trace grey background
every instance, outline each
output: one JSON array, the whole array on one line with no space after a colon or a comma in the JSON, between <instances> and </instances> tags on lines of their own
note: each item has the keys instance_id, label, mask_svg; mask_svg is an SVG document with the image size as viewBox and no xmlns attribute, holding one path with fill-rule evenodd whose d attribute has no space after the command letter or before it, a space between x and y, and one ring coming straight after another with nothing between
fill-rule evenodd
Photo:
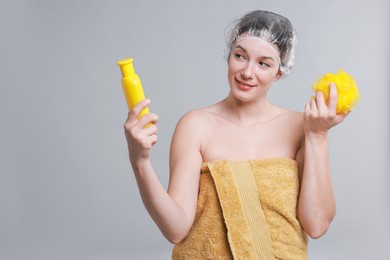
<instances>
[{"instance_id":1,"label":"grey background","mask_svg":"<svg viewBox=\"0 0 390 260\"><path fill-rule=\"evenodd\" d=\"M310 259L383 259L389 257L390 234L389 175L389 96L390 43L389 2L385 0L365 1L348 0L306 1L112 1L41 1L1 0L0 5L0 259L10 260L17 259L169 259L171 248L144 210L130 167L123 130L127 109L120 84L120 73L115 61L129 56L134 57L136 70L141 78L147 95L152 101L151 109L159 115L159 141L153 151L153 164L163 184L168 184L168 154L170 141L177 119L187 111L219 101L227 95L226 64L223 59L224 29L236 16L253 9L265 9L286 15L298 30L297 59L292 74L275 85L270 94L271 102L300 112L312 94L311 83L326 72L336 72L340 67L355 77L363 99L346 121L332 130L330 136L332 171L338 206L337 216L327 234L319 240L310 240Z\"/></svg>"}]
</instances>

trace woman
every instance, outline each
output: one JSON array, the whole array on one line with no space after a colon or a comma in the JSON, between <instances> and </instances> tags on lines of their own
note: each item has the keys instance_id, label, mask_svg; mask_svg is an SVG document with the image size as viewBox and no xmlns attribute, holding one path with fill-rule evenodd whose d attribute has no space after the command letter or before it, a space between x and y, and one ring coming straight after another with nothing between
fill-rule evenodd
<instances>
[{"instance_id":1,"label":"woman","mask_svg":"<svg viewBox=\"0 0 390 260\"><path fill-rule=\"evenodd\" d=\"M335 86L331 84L328 105L320 92L306 104L304 113L290 111L271 104L267 98L267 93L273 83L289 73L294 59L295 32L289 20L277 14L265 11L253 11L241 17L234 23L227 44L228 80L230 88L227 98L211 106L187 113L179 120L171 143L170 160L170 178L168 192L160 183L151 164L151 148L157 140L157 126L143 127L150 122L157 123L158 115L150 113L137 120L139 112L150 103L149 99L142 101L131 111L125 124L125 132L128 144L130 160L145 207L166 238L175 245L173 252L173 259L228 259L235 258L258 259L307 259L307 235L313 238L319 238L326 232L335 214L335 201L330 176L328 153L328 130L344 120L346 115L336 115L337 92Z\"/></svg>"}]
</instances>

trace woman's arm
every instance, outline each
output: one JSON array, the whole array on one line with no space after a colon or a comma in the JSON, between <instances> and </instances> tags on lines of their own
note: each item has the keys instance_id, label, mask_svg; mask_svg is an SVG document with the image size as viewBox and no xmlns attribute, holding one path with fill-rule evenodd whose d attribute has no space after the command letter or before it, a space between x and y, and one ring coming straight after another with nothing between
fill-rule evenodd
<instances>
[{"instance_id":1,"label":"woman's arm","mask_svg":"<svg viewBox=\"0 0 390 260\"><path fill-rule=\"evenodd\" d=\"M165 237L172 243L178 243L186 236L193 222L196 206L201 159L194 130L188 127L189 120L181 120L177 127L172 141L171 164L171 177L169 187L169 194L165 189L159 180L151 164L151 148L157 140L157 128L155 124L145 129L144 126L151 122L155 123L158 119L157 115L150 113L137 120L140 111L150 103L147 99L137 104L129 114L128 118L125 124L125 133L128 144L130 161L132 166L141 196L146 209Z\"/></svg>"},{"instance_id":2,"label":"woman's arm","mask_svg":"<svg viewBox=\"0 0 390 260\"><path fill-rule=\"evenodd\" d=\"M328 131L334 126L343 121L346 115L336 115L337 97L337 91L335 86L331 83L330 88L330 95L328 104L326 106L322 92L317 92L316 98L311 100L305 107L304 118L303 122L305 135L303 144L297 155L297 159L300 165L301 175L301 187L298 205L297 214L299 220L305 232L312 238L319 238L326 232L335 215L336 210L336 206L331 179L328 151Z\"/></svg>"}]
</instances>

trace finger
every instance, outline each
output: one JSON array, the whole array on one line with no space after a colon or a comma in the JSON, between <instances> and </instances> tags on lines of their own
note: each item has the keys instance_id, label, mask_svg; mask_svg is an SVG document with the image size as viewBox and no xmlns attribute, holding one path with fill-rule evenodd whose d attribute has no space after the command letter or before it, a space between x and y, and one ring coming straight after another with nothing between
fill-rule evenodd
<instances>
[{"instance_id":1,"label":"finger","mask_svg":"<svg viewBox=\"0 0 390 260\"><path fill-rule=\"evenodd\" d=\"M329 96L328 109L333 112L335 112L337 107L338 96L337 91L336 85L334 83L330 83L330 89Z\"/></svg>"},{"instance_id":2,"label":"finger","mask_svg":"<svg viewBox=\"0 0 390 260\"><path fill-rule=\"evenodd\" d=\"M126 119L125 127L131 127L137 123L138 121L139 115L143 108L150 104L150 100L146 99L139 102L129 111L127 121Z\"/></svg>"},{"instance_id":3,"label":"finger","mask_svg":"<svg viewBox=\"0 0 390 260\"><path fill-rule=\"evenodd\" d=\"M147 149L152 149L153 145L155 145L157 142L157 135L153 135L149 137L147 141L146 140L143 146Z\"/></svg>"},{"instance_id":4,"label":"finger","mask_svg":"<svg viewBox=\"0 0 390 260\"><path fill-rule=\"evenodd\" d=\"M143 100L142 100L135 105L131 110L131 111L136 119L139 115L142 110L150 104L150 100L149 99L145 99Z\"/></svg>"},{"instance_id":5,"label":"finger","mask_svg":"<svg viewBox=\"0 0 390 260\"><path fill-rule=\"evenodd\" d=\"M327 108L323 92L319 91L317 91L316 96L316 104L319 111L325 111Z\"/></svg>"},{"instance_id":6,"label":"finger","mask_svg":"<svg viewBox=\"0 0 390 260\"><path fill-rule=\"evenodd\" d=\"M304 111L306 114L310 113L310 102L312 101L310 101L306 103L305 106Z\"/></svg>"},{"instance_id":7,"label":"finger","mask_svg":"<svg viewBox=\"0 0 390 260\"><path fill-rule=\"evenodd\" d=\"M129 111L128 114L128 116L124 125L125 129L130 129L137 121L136 117L131 116L133 115L131 111Z\"/></svg>"},{"instance_id":8,"label":"finger","mask_svg":"<svg viewBox=\"0 0 390 260\"><path fill-rule=\"evenodd\" d=\"M143 130L141 138L139 140L142 147L147 149L151 149L153 145L157 142L157 138L158 140L157 134L145 135L146 134L144 130Z\"/></svg>"},{"instance_id":9,"label":"finger","mask_svg":"<svg viewBox=\"0 0 390 260\"><path fill-rule=\"evenodd\" d=\"M311 112L316 114L318 111L317 107L317 103L316 98L312 98L310 101L310 108Z\"/></svg>"},{"instance_id":10,"label":"finger","mask_svg":"<svg viewBox=\"0 0 390 260\"><path fill-rule=\"evenodd\" d=\"M150 142L150 148L157 143L158 139L157 135L154 135L150 136L149 140Z\"/></svg>"},{"instance_id":11,"label":"finger","mask_svg":"<svg viewBox=\"0 0 390 260\"><path fill-rule=\"evenodd\" d=\"M139 128L149 128L148 125L151 125L156 124L159 118L157 117L159 116L153 113L149 113L144 115L139 119Z\"/></svg>"},{"instance_id":12,"label":"finger","mask_svg":"<svg viewBox=\"0 0 390 260\"><path fill-rule=\"evenodd\" d=\"M156 124L152 124L148 127L144 128L144 130L143 130L145 135L147 136L156 135L158 130L158 128Z\"/></svg>"},{"instance_id":13,"label":"finger","mask_svg":"<svg viewBox=\"0 0 390 260\"><path fill-rule=\"evenodd\" d=\"M309 119L312 115L311 102L312 101L310 101L306 103L304 111L304 120L305 120Z\"/></svg>"},{"instance_id":14,"label":"finger","mask_svg":"<svg viewBox=\"0 0 390 260\"><path fill-rule=\"evenodd\" d=\"M150 128L150 127L155 125L158 120L158 116L157 115L153 113L149 113L145 115L139 120L132 117L131 112L129 112L128 120L126 122L124 126L126 132L131 132L132 134L131 135L135 136L137 132L138 133L139 133L143 136L147 136L149 135L157 132L157 126L153 127L150 131L144 132L144 130Z\"/></svg>"},{"instance_id":15,"label":"finger","mask_svg":"<svg viewBox=\"0 0 390 260\"><path fill-rule=\"evenodd\" d=\"M337 116L340 122L341 121L342 121L349 115L350 111L347 111L349 112L337 114Z\"/></svg>"}]
</instances>

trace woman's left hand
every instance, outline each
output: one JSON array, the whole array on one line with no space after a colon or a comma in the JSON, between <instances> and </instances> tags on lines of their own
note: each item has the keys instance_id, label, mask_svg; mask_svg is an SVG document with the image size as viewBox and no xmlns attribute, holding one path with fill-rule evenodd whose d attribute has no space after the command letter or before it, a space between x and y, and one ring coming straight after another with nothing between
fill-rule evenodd
<instances>
[{"instance_id":1,"label":"woman's left hand","mask_svg":"<svg viewBox=\"0 0 390 260\"><path fill-rule=\"evenodd\" d=\"M326 136L329 129L338 124L342 122L349 113L343 114L336 114L337 101L338 99L336 86L331 82L330 87L329 100L327 105L322 92L318 91L315 98L313 98L306 104L304 114L304 129L306 134L322 135Z\"/></svg>"}]
</instances>

